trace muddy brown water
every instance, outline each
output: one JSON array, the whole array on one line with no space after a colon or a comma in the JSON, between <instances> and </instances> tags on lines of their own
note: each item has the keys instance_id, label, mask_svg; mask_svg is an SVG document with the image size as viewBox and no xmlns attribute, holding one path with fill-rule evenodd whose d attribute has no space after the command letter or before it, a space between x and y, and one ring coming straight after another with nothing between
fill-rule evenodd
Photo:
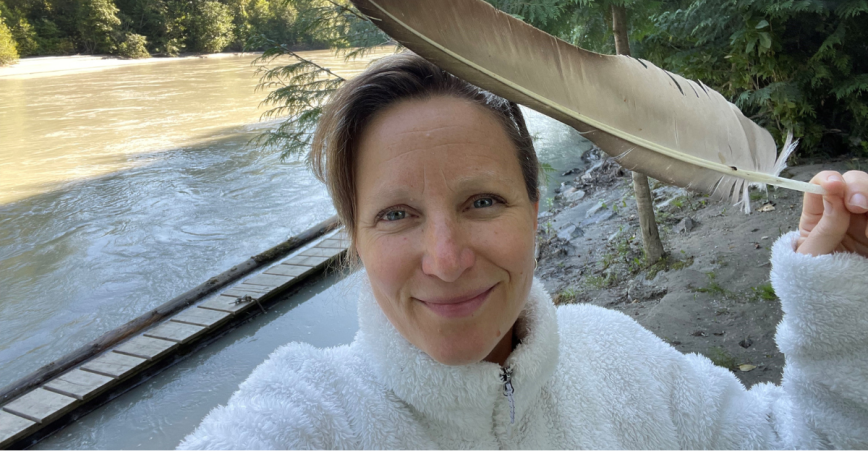
<instances>
[{"instance_id":1,"label":"muddy brown water","mask_svg":"<svg viewBox=\"0 0 868 454\"><path fill-rule=\"evenodd\" d=\"M281 162L278 153L247 144L249 140L275 123L260 122L262 93L254 92L257 80L251 54L225 58L198 58L110 68L99 71L39 73L24 77L0 77L0 322L0 386L6 385L213 276L334 214L325 190L298 159ZM305 53L346 76L365 68L366 62L345 63L327 51Z\"/></svg>"}]
</instances>

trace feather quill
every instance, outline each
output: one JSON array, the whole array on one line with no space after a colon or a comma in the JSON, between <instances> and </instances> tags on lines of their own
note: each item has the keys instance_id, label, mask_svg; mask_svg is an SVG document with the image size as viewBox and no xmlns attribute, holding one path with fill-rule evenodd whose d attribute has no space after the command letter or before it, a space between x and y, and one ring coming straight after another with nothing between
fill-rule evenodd
<instances>
[{"instance_id":1,"label":"feather quill","mask_svg":"<svg viewBox=\"0 0 868 454\"><path fill-rule=\"evenodd\" d=\"M498 10L482 0L352 0L359 10L390 36L411 50L448 71L478 86L572 126L626 168L640 172L667 183L743 203L747 212L748 186L770 184L806 192L823 193L821 186L778 177L795 145L790 135L779 157L771 134L744 116L737 107L707 86L661 69L646 61L626 56L597 54L575 47Z\"/></svg>"}]
</instances>

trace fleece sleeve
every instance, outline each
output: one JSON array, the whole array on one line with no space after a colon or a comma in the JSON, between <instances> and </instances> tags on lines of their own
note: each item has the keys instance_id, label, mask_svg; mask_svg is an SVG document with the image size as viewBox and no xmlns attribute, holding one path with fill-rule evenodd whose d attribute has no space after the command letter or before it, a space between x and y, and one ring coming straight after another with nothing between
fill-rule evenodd
<instances>
[{"instance_id":1,"label":"fleece sleeve","mask_svg":"<svg viewBox=\"0 0 868 454\"><path fill-rule=\"evenodd\" d=\"M746 390L732 373L698 354L681 354L623 314L596 307L562 311L565 321L575 320L562 327L568 344L572 338L583 340L562 350L561 359L586 376L577 384L564 388L568 399L583 402L584 408L611 409L574 418L582 423L611 420L621 443L599 446L613 449L868 449L868 259L852 253L812 257L794 252L795 234L787 234L773 246L771 280L785 312L777 331L777 342L786 359L781 387L766 382ZM594 388L581 392L582 383L592 383ZM584 317L569 317L573 312Z\"/></svg>"},{"instance_id":2,"label":"fleece sleeve","mask_svg":"<svg viewBox=\"0 0 868 454\"><path fill-rule=\"evenodd\" d=\"M672 408L679 434L680 446L707 449L868 449L868 259L849 253L814 257L794 252L797 231L781 237L773 246L771 280L785 315L777 328L776 341L786 360L781 386L765 383L745 391L732 374L698 355L685 355L673 387Z\"/></svg>"},{"instance_id":3,"label":"fleece sleeve","mask_svg":"<svg viewBox=\"0 0 868 454\"><path fill-rule=\"evenodd\" d=\"M219 406L210 411L198 427L179 444L178 450L237 450L338 449L347 447L335 441L338 434L351 439L349 422L343 412L332 403L336 401L334 396L324 394L323 387L313 385L317 380L327 382L336 376L320 358L322 352L309 345L293 343L282 347L274 352L267 361L257 367L232 396L226 406Z\"/></svg>"},{"instance_id":4,"label":"fleece sleeve","mask_svg":"<svg viewBox=\"0 0 868 454\"><path fill-rule=\"evenodd\" d=\"M781 386L783 393L781 401L773 406L772 423L783 447L827 447L841 449L868 449L868 259L855 254L845 253L814 257L794 252L798 232L792 232L779 239L773 247L771 281L781 301L784 316L778 328L776 338L780 350L785 354L786 362Z\"/></svg>"}]
</instances>

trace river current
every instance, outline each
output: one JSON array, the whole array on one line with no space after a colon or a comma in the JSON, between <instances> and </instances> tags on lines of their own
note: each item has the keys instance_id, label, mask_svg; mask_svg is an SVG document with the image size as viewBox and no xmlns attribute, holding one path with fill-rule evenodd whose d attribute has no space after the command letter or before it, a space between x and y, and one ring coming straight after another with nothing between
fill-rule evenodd
<instances>
[{"instance_id":1,"label":"river current","mask_svg":"<svg viewBox=\"0 0 868 454\"><path fill-rule=\"evenodd\" d=\"M279 160L279 152L254 146L249 141L275 123L260 120L262 93L253 92L257 79L250 55L141 64L80 73L0 78L0 356L0 387L5 386L106 332L158 306L213 276L334 214L324 186L315 180L300 159ZM45 444L57 448L171 448L217 403L224 403L243 378L277 346L293 339L324 347L350 341L355 330L354 302L333 296L351 294L327 282L298 295L283 316L274 315L212 345L187 365L144 387L140 387L88 417L93 426L75 436L75 424ZM541 115L525 110L541 161L560 169L571 168L589 144L574 131ZM116 431L133 417L156 415L161 404L186 423L160 423L120 436ZM305 54L347 78L363 68L367 62L345 63L324 50ZM200 393L214 391L207 400L191 398L189 415L174 406L191 388ZM151 391L155 385L168 389L156 396ZM226 380L226 364L233 364L231 379ZM337 320L327 328L322 319ZM556 177L549 184L549 190L559 183Z\"/></svg>"}]
</instances>

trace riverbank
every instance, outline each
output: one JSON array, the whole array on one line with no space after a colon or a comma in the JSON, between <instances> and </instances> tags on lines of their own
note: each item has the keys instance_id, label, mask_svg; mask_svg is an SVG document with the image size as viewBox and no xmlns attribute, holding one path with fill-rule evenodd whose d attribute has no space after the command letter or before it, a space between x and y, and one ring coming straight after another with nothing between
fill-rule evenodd
<instances>
[{"instance_id":1,"label":"riverbank","mask_svg":"<svg viewBox=\"0 0 868 454\"><path fill-rule=\"evenodd\" d=\"M590 151L589 168L563 187L539 216L539 266L537 272L558 304L589 303L623 312L683 353L694 352L710 357L716 364L731 369L746 386L768 381L780 384L784 358L774 342L775 329L781 318L780 304L769 282L771 244L782 234L797 229L802 206L802 193L771 187L769 193L755 191L751 193L751 213L747 216L737 207L651 181L660 234L668 257L656 266L643 266L641 237L630 175L609 158L600 159ZM822 169L845 170L868 167L868 161L849 160L785 169L783 176L806 181Z\"/></svg>"},{"instance_id":2,"label":"riverbank","mask_svg":"<svg viewBox=\"0 0 868 454\"><path fill-rule=\"evenodd\" d=\"M34 57L22 58L17 63L4 67L0 67L0 79L9 78L28 78L63 75L97 71L126 66L147 65L188 60L203 59L216 59L249 55L256 55L260 53L243 53L239 52L233 53L200 54L193 54L174 57L154 57L142 59L126 59L105 55L85 55Z\"/></svg>"}]
</instances>

